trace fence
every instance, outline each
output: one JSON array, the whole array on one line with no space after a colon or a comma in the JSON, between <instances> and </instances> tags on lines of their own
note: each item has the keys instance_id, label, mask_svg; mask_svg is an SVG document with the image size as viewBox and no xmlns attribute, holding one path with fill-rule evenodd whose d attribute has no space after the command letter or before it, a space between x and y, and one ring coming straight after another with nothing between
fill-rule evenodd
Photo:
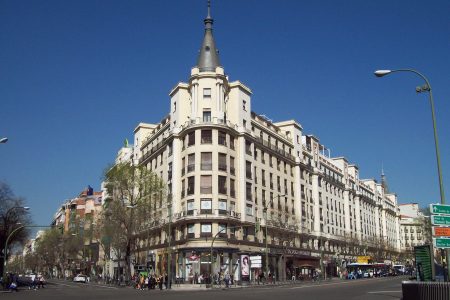
<instances>
[{"instance_id":1,"label":"fence","mask_svg":"<svg viewBox=\"0 0 450 300\"><path fill-rule=\"evenodd\" d=\"M403 281L402 284L402 288L403 300L450 300L450 282L423 282L407 281Z\"/></svg>"}]
</instances>

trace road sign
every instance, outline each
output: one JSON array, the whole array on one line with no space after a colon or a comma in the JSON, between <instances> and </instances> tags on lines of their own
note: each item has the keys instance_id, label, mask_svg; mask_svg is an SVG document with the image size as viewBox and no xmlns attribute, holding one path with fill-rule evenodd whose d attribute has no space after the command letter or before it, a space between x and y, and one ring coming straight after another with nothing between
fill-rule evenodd
<instances>
[{"instance_id":1,"label":"road sign","mask_svg":"<svg viewBox=\"0 0 450 300\"><path fill-rule=\"evenodd\" d=\"M446 214L450 215L450 205L434 204L430 204L430 212L433 214Z\"/></svg>"},{"instance_id":2,"label":"road sign","mask_svg":"<svg viewBox=\"0 0 450 300\"><path fill-rule=\"evenodd\" d=\"M432 228L433 236L444 237L450 237L450 227L439 227L433 226Z\"/></svg>"},{"instance_id":3,"label":"road sign","mask_svg":"<svg viewBox=\"0 0 450 300\"><path fill-rule=\"evenodd\" d=\"M450 238L433 238L434 247L444 249L442 248L449 249L450 247Z\"/></svg>"},{"instance_id":4,"label":"road sign","mask_svg":"<svg viewBox=\"0 0 450 300\"><path fill-rule=\"evenodd\" d=\"M432 225L439 225L450 226L450 216L444 216L436 215L432 215L431 217L431 221Z\"/></svg>"}]
</instances>

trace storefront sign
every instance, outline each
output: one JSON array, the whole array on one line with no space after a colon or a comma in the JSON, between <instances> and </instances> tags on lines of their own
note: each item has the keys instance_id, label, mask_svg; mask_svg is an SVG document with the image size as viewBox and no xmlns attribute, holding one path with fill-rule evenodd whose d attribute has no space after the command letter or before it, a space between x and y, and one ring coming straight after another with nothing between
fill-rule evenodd
<instances>
[{"instance_id":1,"label":"storefront sign","mask_svg":"<svg viewBox=\"0 0 450 300\"><path fill-rule=\"evenodd\" d=\"M251 268L261 268L262 266L262 257L260 256L250 256Z\"/></svg>"}]
</instances>

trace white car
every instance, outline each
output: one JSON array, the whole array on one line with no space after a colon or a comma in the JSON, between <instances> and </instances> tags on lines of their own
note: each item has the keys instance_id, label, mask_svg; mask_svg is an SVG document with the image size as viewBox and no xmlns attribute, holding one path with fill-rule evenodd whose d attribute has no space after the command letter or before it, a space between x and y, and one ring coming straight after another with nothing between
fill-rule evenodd
<instances>
[{"instance_id":1,"label":"white car","mask_svg":"<svg viewBox=\"0 0 450 300\"><path fill-rule=\"evenodd\" d=\"M73 282L79 282L86 283L87 281L87 276L82 274L78 274L78 275L74 277Z\"/></svg>"}]
</instances>

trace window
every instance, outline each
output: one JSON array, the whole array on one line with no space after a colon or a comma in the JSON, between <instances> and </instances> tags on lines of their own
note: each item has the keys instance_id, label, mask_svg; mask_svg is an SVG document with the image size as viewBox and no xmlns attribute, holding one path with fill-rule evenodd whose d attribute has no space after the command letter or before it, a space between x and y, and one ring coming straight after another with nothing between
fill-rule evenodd
<instances>
[{"instance_id":1,"label":"window","mask_svg":"<svg viewBox=\"0 0 450 300\"><path fill-rule=\"evenodd\" d=\"M176 112L176 107L177 109L176 103L175 101L174 104L173 112Z\"/></svg>"},{"instance_id":2,"label":"window","mask_svg":"<svg viewBox=\"0 0 450 300\"><path fill-rule=\"evenodd\" d=\"M234 137L232 136L230 136L230 148L234 150L235 148Z\"/></svg>"},{"instance_id":3,"label":"window","mask_svg":"<svg viewBox=\"0 0 450 300\"><path fill-rule=\"evenodd\" d=\"M248 179L252 179L252 173L251 166L251 162L246 161L246 178Z\"/></svg>"},{"instance_id":4,"label":"window","mask_svg":"<svg viewBox=\"0 0 450 300\"><path fill-rule=\"evenodd\" d=\"M194 213L194 200L191 200L187 201L187 215L193 215Z\"/></svg>"},{"instance_id":5,"label":"window","mask_svg":"<svg viewBox=\"0 0 450 300\"><path fill-rule=\"evenodd\" d=\"M168 168L168 180L169 182L172 178L172 163L173 162L169 163Z\"/></svg>"},{"instance_id":6,"label":"window","mask_svg":"<svg viewBox=\"0 0 450 300\"><path fill-rule=\"evenodd\" d=\"M184 198L185 194L185 180L183 179L181 183L181 198Z\"/></svg>"},{"instance_id":7,"label":"window","mask_svg":"<svg viewBox=\"0 0 450 300\"><path fill-rule=\"evenodd\" d=\"M212 192L212 176L210 175L206 176L201 176L200 187L200 193L205 194L211 194Z\"/></svg>"},{"instance_id":8,"label":"window","mask_svg":"<svg viewBox=\"0 0 450 300\"><path fill-rule=\"evenodd\" d=\"M219 223L218 226L218 235L221 237L226 237L227 235L227 224L223 223Z\"/></svg>"},{"instance_id":9,"label":"window","mask_svg":"<svg viewBox=\"0 0 450 300\"><path fill-rule=\"evenodd\" d=\"M246 197L247 201L252 201L252 187L251 183L246 183Z\"/></svg>"},{"instance_id":10,"label":"window","mask_svg":"<svg viewBox=\"0 0 450 300\"><path fill-rule=\"evenodd\" d=\"M195 186L195 177L193 176L189 177L188 178L188 184L187 195L192 195L194 194Z\"/></svg>"},{"instance_id":11,"label":"window","mask_svg":"<svg viewBox=\"0 0 450 300\"><path fill-rule=\"evenodd\" d=\"M191 172L195 170L195 154L193 153L188 155L188 160L187 173Z\"/></svg>"},{"instance_id":12,"label":"window","mask_svg":"<svg viewBox=\"0 0 450 300\"><path fill-rule=\"evenodd\" d=\"M211 111L203 111L203 122L206 123L210 123L211 121Z\"/></svg>"},{"instance_id":13,"label":"window","mask_svg":"<svg viewBox=\"0 0 450 300\"><path fill-rule=\"evenodd\" d=\"M201 130L201 143L204 144L211 144L212 142L212 130Z\"/></svg>"},{"instance_id":14,"label":"window","mask_svg":"<svg viewBox=\"0 0 450 300\"><path fill-rule=\"evenodd\" d=\"M235 175L235 161L234 157L230 157L230 173L231 175Z\"/></svg>"},{"instance_id":15,"label":"window","mask_svg":"<svg viewBox=\"0 0 450 300\"><path fill-rule=\"evenodd\" d=\"M226 214L227 208L227 200L223 199L219 199L218 205L219 213L220 214Z\"/></svg>"},{"instance_id":16,"label":"window","mask_svg":"<svg viewBox=\"0 0 450 300\"><path fill-rule=\"evenodd\" d=\"M206 100L210 100L211 98L211 88L204 88L203 91L203 98Z\"/></svg>"},{"instance_id":17,"label":"window","mask_svg":"<svg viewBox=\"0 0 450 300\"><path fill-rule=\"evenodd\" d=\"M188 224L187 227L188 234L188 238L194 238L195 236L195 224Z\"/></svg>"},{"instance_id":18,"label":"window","mask_svg":"<svg viewBox=\"0 0 450 300\"><path fill-rule=\"evenodd\" d=\"M222 194L227 194L227 177L225 176L218 176L218 185L219 193Z\"/></svg>"},{"instance_id":19,"label":"window","mask_svg":"<svg viewBox=\"0 0 450 300\"><path fill-rule=\"evenodd\" d=\"M261 170L262 174L261 173L262 184L265 188L266 185L265 172L265 170Z\"/></svg>"},{"instance_id":20,"label":"window","mask_svg":"<svg viewBox=\"0 0 450 300\"><path fill-rule=\"evenodd\" d=\"M246 215L251 216L253 215L253 209L252 205L248 204L246 206Z\"/></svg>"},{"instance_id":21,"label":"window","mask_svg":"<svg viewBox=\"0 0 450 300\"><path fill-rule=\"evenodd\" d=\"M218 169L221 171L227 171L227 158L226 154L222 153L219 153L219 158L218 160L219 164Z\"/></svg>"},{"instance_id":22,"label":"window","mask_svg":"<svg viewBox=\"0 0 450 300\"><path fill-rule=\"evenodd\" d=\"M235 181L234 179L230 179L230 196L234 198L235 198Z\"/></svg>"},{"instance_id":23,"label":"window","mask_svg":"<svg viewBox=\"0 0 450 300\"><path fill-rule=\"evenodd\" d=\"M246 102L244 99L242 103L243 103L243 110L246 111L247 111L246 106Z\"/></svg>"},{"instance_id":24,"label":"window","mask_svg":"<svg viewBox=\"0 0 450 300\"><path fill-rule=\"evenodd\" d=\"M201 155L201 170L212 170L212 153L210 152L202 152Z\"/></svg>"},{"instance_id":25,"label":"window","mask_svg":"<svg viewBox=\"0 0 450 300\"><path fill-rule=\"evenodd\" d=\"M219 145L223 145L226 146L226 133L221 131L219 131L218 136L218 143Z\"/></svg>"},{"instance_id":26,"label":"window","mask_svg":"<svg viewBox=\"0 0 450 300\"><path fill-rule=\"evenodd\" d=\"M195 145L195 130L194 132L190 132L188 135L188 146L191 146Z\"/></svg>"},{"instance_id":27,"label":"window","mask_svg":"<svg viewBox=\"0 0 450 300\"><path fill-rule=\"evenodd\" d=\"M245 146L246 152L248 155L252 155L251 146L251 142L246 140L245 142Z\"/></svg>"},{"instance_id":28,"label":"window","mask_svg":"<svg viewBox=\"0 0 450 300\"><path fill-rule=\"evenodd\" d=\"M212 227L211 223L201 223L201 236L204 237L208 237L212 236Z\"/></svg>"},{"instance_id":29,"label":"window","mask_svg":"<svg viewBox=\"0 0 450 300\"><path fill-rule=\"evenodd\" d=\"M200 212L202 214L211 214L212 212L212 199L201 199L201 203Z\"/></svg>"}]
</instances>

